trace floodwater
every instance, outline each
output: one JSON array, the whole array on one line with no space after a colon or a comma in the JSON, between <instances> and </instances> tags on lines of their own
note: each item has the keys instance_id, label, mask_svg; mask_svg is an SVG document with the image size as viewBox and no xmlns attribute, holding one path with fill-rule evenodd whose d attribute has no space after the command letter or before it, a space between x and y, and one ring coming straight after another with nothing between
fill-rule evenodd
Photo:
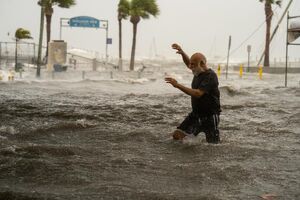
<instances>
[{"instance_id":1,"label":"floodwater","mask_svg":"<svg viewBox=\"0 0 300 200\"><path fill-rule=\"evenodd\" d=\"M213 145L206 143L204 134L178 142L172 140L171 133L190 111L190 98L163 81L166 72L188 86L192 78L191 74L178 66L174 68L163 67L155 73L155 78L127 79L93 79L73 81L22 79L12 83L0 81L0 199L38 200L43 199L57 200L122 199L208 199L212 200L243 199L260 199L263 194L271 194L276 199L300 199L300 98L299 75L289 75L291 80L289 88L283 88L283 75L265 75L262 81L257 79L256 74L247 75L241 79L234 73L229 74L229 79L225 81L224 74L220 79L221 98L223 111L220 124L221 144Z\"/></svg>"}]
</instances>

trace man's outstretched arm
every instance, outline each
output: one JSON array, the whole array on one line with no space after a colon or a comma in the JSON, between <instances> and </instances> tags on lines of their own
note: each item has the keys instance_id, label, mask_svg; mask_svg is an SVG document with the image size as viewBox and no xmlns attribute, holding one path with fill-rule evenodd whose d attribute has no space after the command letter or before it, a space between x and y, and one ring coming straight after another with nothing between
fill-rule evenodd
<instances>
[{"instance_id":1,"label":"man's outstretched arm","mask_svg":"<svg viewBox=\"0 0 300 200\"><path fill-rule=\"evenodd\" d=\"M189 63L190 65L190 61L189 57L182 49L178 44L174 43L173 45L172 43L172 48L178 51L176 53L180 54L182 57L183 61L186 65L189 69L190 68Z\"/></svg>"},{"instance_id":2,"label":"man's outstretched arm","mask_svg":"<svg viewBox=\"0 0 300 200\"><path fill-rule=\"evenodd\" d=\"M166 82L171 84L172 86L173 84L173 87L177 88L186 94L194 97L198 97L198 98L205 94L205 91L200 89L194 89L186 87L185 86L178 83L175 79L171 78L165 78L165 80Z\"/></svg>"}]
</instances>

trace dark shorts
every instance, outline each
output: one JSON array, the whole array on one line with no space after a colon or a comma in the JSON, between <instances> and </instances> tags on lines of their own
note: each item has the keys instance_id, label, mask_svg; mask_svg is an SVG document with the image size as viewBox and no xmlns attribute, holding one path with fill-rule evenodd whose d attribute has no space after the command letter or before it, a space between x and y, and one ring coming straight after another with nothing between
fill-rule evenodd
<instances>
[{"instance_id":1,"label":"dark shorts","mask_svg":"<svg viewBox=\"0 0 300 200\"><path fill-rule=\"evenodd\" d=\"M201 132L204 132L206 136L206 141L209 143L217 143L220 141L219 134L218 124L220 119L219 114L214 114L209 116L201 117L200 117L196 114L192 113L191 112L177 128L179 130L183 132L188 135L192 134L196 136Z\"/></svg>"}]
</instances>

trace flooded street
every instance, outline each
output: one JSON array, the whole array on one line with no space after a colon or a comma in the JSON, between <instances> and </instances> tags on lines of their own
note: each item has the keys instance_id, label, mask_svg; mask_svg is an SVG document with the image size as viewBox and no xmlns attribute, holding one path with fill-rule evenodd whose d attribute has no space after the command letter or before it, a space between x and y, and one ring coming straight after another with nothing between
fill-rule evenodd
<instances>
[{"instance_id":1,"label":"flooded street","mask_svg":"<svg viewBox=\"0 0 300 200\"><path fill-rule=\"evenodd\" d=\"M194 138L187 138L182 142L172 141L171 133L191 110L190 97L163 82L165 72L176 78L189 87L192 78L190 73L179 68L165 68L152 79L142 79L145 81L124 81L124 79L106 79L75 81L48 81L24 80L11 83L0 82L0 199L49 199L53 200L96 199L209 199L213 200L242 199L260 199L263 194L273 194L276 199L291 200L300 199L300 98L299 75L292 75L289 88L283 88L283 75L265 75L263 80L258 80L255 73L239 79L237 74L232 74L227 81L221 76L220 85L222 110L220 126L221 144L215 145L207 144L203 133Z\"/></svg>"}]
</instances>

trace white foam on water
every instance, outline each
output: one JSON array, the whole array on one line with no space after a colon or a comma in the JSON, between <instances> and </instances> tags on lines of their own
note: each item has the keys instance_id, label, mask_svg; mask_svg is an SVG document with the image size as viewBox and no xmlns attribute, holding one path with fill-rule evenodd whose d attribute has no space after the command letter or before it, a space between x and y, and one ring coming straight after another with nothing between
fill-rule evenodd
<instances>
[{"instance_id":1,"label":"white foam on water","mask_svg":"<svg viewBox=\"0 0 300 200\"><path fill-rule=\"evenodd\" d=\"M1 136L0 134L0 140L6 140L7 138L8 137Z\"/></svg>"},{"instance_id":2,"label":"white foam on water","mask_svg":"<svg viewBox=\"0 0 300 200\"><path fill-rule=\"evenodd\" d=\"M1 126L0 129L0 133L6 134L13 135L17 134L19 132L12 126Z\"/></svg>"}]
</instances>

